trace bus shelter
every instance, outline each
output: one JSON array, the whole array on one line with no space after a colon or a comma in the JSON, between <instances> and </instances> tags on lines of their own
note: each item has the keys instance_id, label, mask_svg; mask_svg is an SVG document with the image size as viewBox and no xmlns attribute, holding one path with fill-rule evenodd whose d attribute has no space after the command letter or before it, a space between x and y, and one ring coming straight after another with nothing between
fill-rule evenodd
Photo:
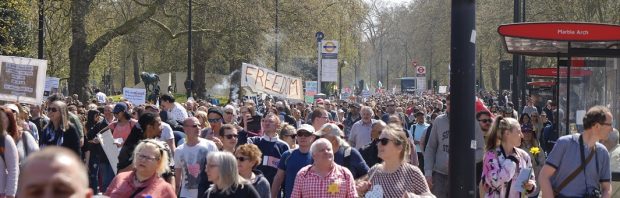
<instances>
[{"instance_id":1,"label":"bus shelter","mask_svg":"<svg viewBox=\"0 0 620 198\"><path fill-rule=\"evenodd\" d=\"M613 127L618 128L618 119L620 119L620 37L620 25L572 22L536 22L534 23L520 23L500 25L497 30L503 40L504 46L508 53L520 55L539 57L553 57L557 59L555 67L539 68L531 68L527 70L528 75L533 79L541 77L549 79L530 82L531 84L550 86L553 93L553 99L558 105L559 111L553 116L559 119L558 134L563 135L574 133L583 128L582 118L589 107L596 105L604 105L610 109L614 117Z\"/></svg>"}]
</instances>

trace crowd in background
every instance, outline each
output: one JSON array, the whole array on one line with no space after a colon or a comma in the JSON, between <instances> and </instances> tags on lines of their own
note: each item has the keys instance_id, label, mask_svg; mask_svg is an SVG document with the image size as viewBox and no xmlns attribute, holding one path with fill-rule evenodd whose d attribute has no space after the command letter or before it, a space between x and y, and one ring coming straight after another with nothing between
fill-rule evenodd
<instances>
[{"instance_id":1,"label":"crowd in background","mask_svg":"<svg viewBox=\"0 0 620 198\"><path fill-rule=\"evenodd\" d=\"M76 96L51 95L40 105L7 104L0 107L1 131L0 139L4 172L0 173L0 197L38 197L46 190L33 191L21 188L25 165L29 156L49 148L62 147L79 157L85 168L89 187L94 195L100 193L112 197L349 197L448 197L449 128L450 96L443 94L408 95L388 94L343 100L316 99L313 103L295 102L269 96L256 100L248 97L219 106L204 100L189 100L182 104L169 94L161 95L156 104L135 105L128 101L112 102L98 91L96 97L86 103L79 102ZM555 129L564 127L555 120L557 105L550 101L543 107L536 107L531 99L522 111L517 111L509 101L502 102L491 94L483 93L478 101L488 107L478 111L471 119L476 122L476 162L478 191L481 197L537 197L543 188L536 181L550 153L563 134L557 133ZM613 131L603 142L609 153L618 155L618 131ZM110 160L102 137L109 131L113 140L113 147L119 151L118 158ZM521 171L532 169L529 178L520 184L512 185ZM110 161L116 162L113 168Z\"/></svg>"}]
</instances>

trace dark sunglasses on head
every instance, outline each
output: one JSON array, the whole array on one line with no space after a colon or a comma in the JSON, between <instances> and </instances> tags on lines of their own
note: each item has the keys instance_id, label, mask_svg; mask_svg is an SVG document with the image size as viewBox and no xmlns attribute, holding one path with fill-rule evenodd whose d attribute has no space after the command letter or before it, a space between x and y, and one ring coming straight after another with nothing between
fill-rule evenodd
<instances>
[{"instance_id":1,"label":"dark sunglasses on head","mask_svg":"<svg viewBox=\"0 0 620 198\"><path fill-rule=\"evenodd\" d=\"M491 119L482 119L478 121L486 123L492 123L493 120Z\"/></svg>"},{"instance_id":2,"label":"dark sunglasses on head","mask_svg":"<svg viewBox=\"0 0 620 198\"><path fill-rule=\"evenodd\" d=\"M50 112L56 112L59 110L56 108L48 108L47 111Z\"/></svg>"},{"instance_id":3,"label":"dark sunglasses on head","mask_svg":"<svg viewBox=\"0 0 620 198\"><path fill-rule=\"evenodd\" d=\"M226 139L238 138L237 137L239 136L236 134L228 134L223 136L227 138Z\"/></svg>"},{"instance_id":4,"label":"dark sunglasses on head","mask_svg":"<svg viewBox=\"0 0 620 198\"><path fill-rule=\"evenodd\" d=\"M236 157L237 160L241 162L243 162L247 160L249 160L249 158L245 157Z\"/></svg>"},{"instance_id":5,"label":"dark sunglasses on head","mask_svg":"<svg viewBox=\"0 0 620 198\"><path fill-rule=\"evenodd\" d=\"M216 118L218 119L208 119L208 122L211 123L220 122L221 120L221 118Z\"/></svg>"}]
</instances>

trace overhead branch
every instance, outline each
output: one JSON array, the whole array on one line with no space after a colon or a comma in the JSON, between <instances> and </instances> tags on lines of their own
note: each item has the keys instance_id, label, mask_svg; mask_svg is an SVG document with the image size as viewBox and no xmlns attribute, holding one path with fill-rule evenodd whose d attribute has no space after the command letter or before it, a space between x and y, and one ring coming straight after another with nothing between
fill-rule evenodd
<instances>
[{"instance_id":1,"label":"overhead branch","mask_svg":"<svg viewBox=\"0 0 620 198\"><path fill-rule=\"evenodd\" d=\"M188 34L189 32L188 30L182 31L183 32L173 33L172 31L169 27L159 21L155 20L156 19L149 18L148 20L156 25L161 29L168 35L170 39L175 39L180 37L181 36ZM218 33L220 32L210 29L194 29L196 30L191 30L192 33Z\"/></svg>"},{"instance_id":2,"label":"overhead branch","mask_svg":"<svg viewBox=\"0 0 620 198\"><path fill-rule=\"evenodd\" d=\"M163 6L166 0L156 0L153 4L149 4L146 10L141 14L127 21L113 29L108 30L106 33L98 37L93 43L89 45L86 52L92 55L96 54L100 51L113 39L119 36L123 35L128 34L135 31L139 26L141 24L147 20L156 13L157 10Z\"/></svg>"}]
</instances>

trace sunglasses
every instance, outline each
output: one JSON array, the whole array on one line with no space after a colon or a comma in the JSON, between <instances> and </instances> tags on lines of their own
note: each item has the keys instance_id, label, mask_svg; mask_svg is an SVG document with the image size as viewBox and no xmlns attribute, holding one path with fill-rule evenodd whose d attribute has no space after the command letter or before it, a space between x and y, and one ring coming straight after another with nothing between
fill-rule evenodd
<instances>
[{"instance_id":1,"label":"sunglasses","mask_svg":"<svg viewBox=\"0 0 620 198\"><path fill-rule=\"evenodd\" d=\"M184 125L184 127L189 127L198 128L201 126L197 124L193 125Z\"/></svg>"},{"instance_id":2,"label":"sunglasses","mask_svg":"<svg viewBox=\"0 0 620 198\"><path fill-rule=\"evenodd\" d=\"M492 123L493 120L491 119L480 119L482 120L478 120L478 121L486 123Z\"/></svg>"},{"instance_id":3,"label":"sunglasses","mask_svg":"<svg viewBox=\"0 0 620 198\"><path fill-rule=\"evenodd\" d=\"M379 140L379 141L382 146L385 146L389 143L387 142L393 141L395 140L393 140L386 138L382 138L380 139ZM395 143L397 142L393 142Z\"/></svg>"},{"instance_id":4,"label":"sunglasses","mask_svg":"<svg viewBox=\"0 0 620 198\"><path fill-rule=\"evenodd\" d=\"M239 136L236 134L228 134L223 136L227 138L225 139L231 139L236 138Z\"/></svg>"},{"instance_id":5,"label":"sunglasses","mask_svg":"<svg viewBox=\"0 0 620 198\"><path fill-rule=\"evenodd\" d=\"M50 112L56 112L59 110L56 108L48 108L47 111Z\"/></svg>"},{"instance_id":6,"label":"sunglasses","mask_svg":"<svg viewBox=\"0 0 620 198\"><path fill-rule=\"evenodd\" d=\"M216 118L218 119L208 119L209 124L210 123L214 123L222 121L221 120L221 118Z\"/></svg>"},{"instance_id":7,"label":"sunglasses","mask_svg":"<svg viewBox=\"0 0 620 198\"><path fill-rule=\"evenodd\" d=\"M284 136L288 136L292 138L293 139L294 139L298 136L295 134L291 135L286 135Z\"/></svg>"},{"instance_id":8,"label":"sunglasses","mask_svg":"<svg viewBox=\"0 0 620 198\"><path fill-rule=\"evenodd\" d=\"M309 137L313 136L313 134L308 132L299 132L298 131L297 136L304 137Z\"/></svg>"},{"instance_id":9,"label":"sunglasses","mask_svg":"<svg viewBox=\"0 0 620 198\"><path fill-rule=\"evenodd\" d=\"M247 160L249 160L249 158L245 157L236 157L236 158L239 162L243 162Z\"/></svg>"}]
</instances>

